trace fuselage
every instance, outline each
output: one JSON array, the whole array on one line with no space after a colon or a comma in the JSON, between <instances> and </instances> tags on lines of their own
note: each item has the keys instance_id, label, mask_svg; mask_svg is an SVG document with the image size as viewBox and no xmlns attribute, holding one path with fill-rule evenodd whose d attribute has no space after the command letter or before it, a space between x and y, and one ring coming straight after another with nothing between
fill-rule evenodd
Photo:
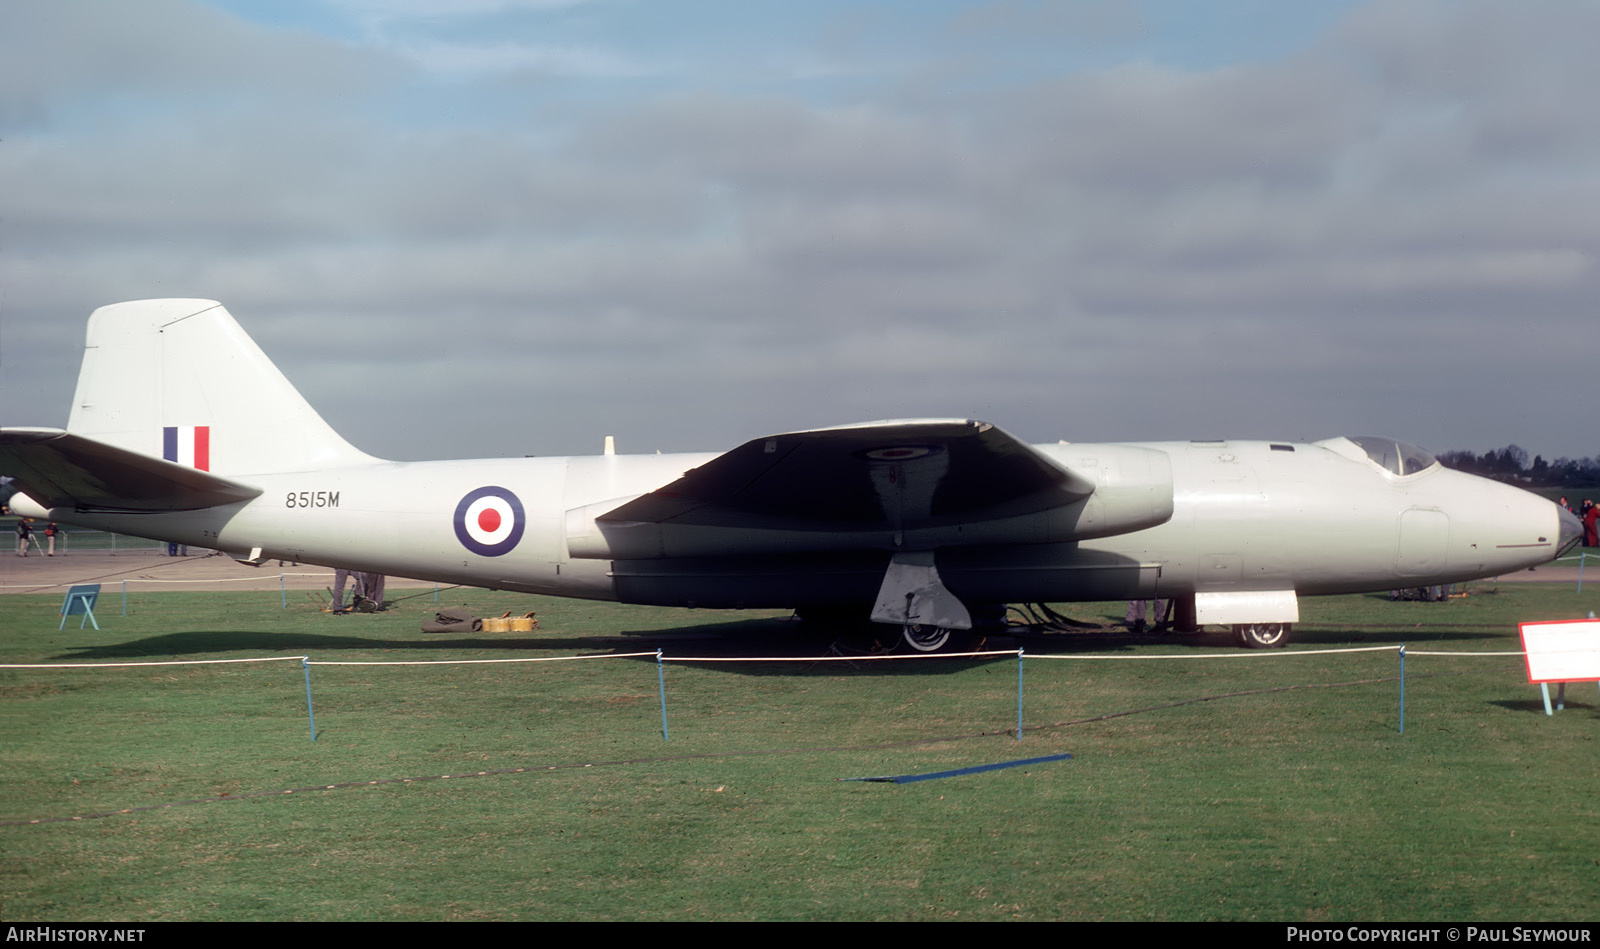
<instances>
[{"instance_id":1,"label":"fuselage","mask_svg":"<svg viewBox=\"0 0 1600 949\"><path fill-rule=\"evenodd\" d=\"M1315 595L1431 585L1500 574L1548 561L1573 536L1554 505L1528 492L1429 463L1418 470L1386 468L1354 441L1331 439L1313 444L1245 441L1181 442L1117 445L1063 443L1032 446L1043 456L1096 482L1096 495L1170 493L1170 515L1153 527L1084 540L1052 541L1049 526L1011 525L1005 538L979 530L913 537L798 532L768 549L616 556L594 548L595 514L667 485L716 454L623 455L436 462L388 462L287 473L229 475L264 492L251 501L183 513L129 514L29 511L58 521L223 550L241 559L281 559L470 585L572 597L700 607L783 607L870 602L898 545L928 543L947 587L965 601L981 603L1123 599L1256 590ZM1166 464L1130 466L1124 460L1155 452ZM488 496L494 514L468 502ZM488 542L473 542L464 519Z\"/></svg>"}]
</instances>

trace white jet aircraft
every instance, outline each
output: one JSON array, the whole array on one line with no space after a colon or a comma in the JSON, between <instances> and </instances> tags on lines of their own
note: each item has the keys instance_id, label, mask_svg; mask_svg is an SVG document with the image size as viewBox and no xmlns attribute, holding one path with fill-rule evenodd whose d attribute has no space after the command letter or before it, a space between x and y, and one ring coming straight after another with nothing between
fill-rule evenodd
<instances>
[{"instance_id":1,"label":"white jet aircraft","mask_svg":"<svg viewBox=\"0 0 1600 949\"><path fill-rule=\"evenodd\" d=\"M760 437L725 453L390 463L362 453L333 431L217 302L165 298L103 306L89 320L84 360L67 429L0 429L0 468L24 488L11 505L26 516L221 550L252 565L271 558L529 593L704 608L770 607L895 625L911 651L946 649L953 633L1003 617L1006 603L1176 598L1180 626L1231 624L1244 646L1281 646L1298 616L1298 597L1443 584L1521 570L1559 556L1582 536L1577 518L1529 492L1444 468L1425 451L1386 438L1333 438L1314 443L1201 441L1142 444L1025 444L988 423L954 418L881 421Z\"/></svg>"}]
</instances>

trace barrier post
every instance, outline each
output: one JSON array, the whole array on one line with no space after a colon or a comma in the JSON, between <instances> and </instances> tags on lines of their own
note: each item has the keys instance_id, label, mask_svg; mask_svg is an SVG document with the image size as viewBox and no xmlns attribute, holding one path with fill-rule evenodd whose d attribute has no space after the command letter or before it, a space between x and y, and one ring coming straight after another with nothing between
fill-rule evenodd
<instances>
[{"instance_id":1,"label":"barrier post","mask_svg":"<svg viewBox=\"0 0 1600 949\"><path fill-rule=\"evenodd\" d=\"M1404 666L1405 660L1405 645L1401 644L1399 650L1399 733L1403 735L1404 727L1404 696L1405 674Z\"/></svg>"},{"instance_id":2,"label":"barrier post","mask_svg":"<svg viewBox=\"0 0 1600 949\"><path fill-rule=\"evenodd\" d=\"M311 740L316 742L316 732L314 722L314 715L309 667L309 656L302 658L306 687L308 714Z\"/></svg>"},{"instance_id":3,"label":"barrier post","mask_svg":"<svg viewBox=\"0 0 1600 949\"><path fill-rule=\"evenodd\" d=\"M664 684L664 676L662 660L662 652L659 648L656 652L658 675L658 688L660 700L662 723L663 741L669 740Z\"/></svg>"},{"instance_id":4,"label":"barrier post","mask_svg":"<svg viewBox=\"0 0 1600 949\"><path fill-rule=\"evenodd\" d=\"M282 604L282 608L287 609L286 584L284 574L280 571L280 588Z\"/></svg>"},{"instance_id":5,"label":"barrier post","mask_svg":"<svg viewBox=\"0 0 1600 949\"><path fill-rule=\"evenodd\" d=\"M1018 664L1017 724L1016 739L1020 742L1022 737L1023 721L1023 664L1024 650L1020 647L1017 654Z\"/></svg>"}]
</instances>

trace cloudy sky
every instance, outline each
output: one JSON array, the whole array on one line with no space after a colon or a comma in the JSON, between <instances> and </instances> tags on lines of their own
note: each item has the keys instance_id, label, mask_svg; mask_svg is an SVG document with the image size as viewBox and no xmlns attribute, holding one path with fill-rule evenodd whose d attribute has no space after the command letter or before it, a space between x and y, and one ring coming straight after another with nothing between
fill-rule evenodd
<instances>
[{"instance_id":1,"label":"cloudy sky","mask_svg":"<svg viewBox=\"0 0 1600 949\"><path fill-rule=\"evenodd\" d=\"M1520 446L1545 457L1594 455L1600 319L1600 120L1599 5L1591 3L1002 0L299 0L19 0L0 6L0 423L64 425L88 312L104 303L164 295L220 299L329 421L362 449L398 459L596 452L611 433L623 451L720 450L768 433L878 418L955 415L989 420L1032 442L1387 433L1438 450Z\"/></svg>"}]
</instances>

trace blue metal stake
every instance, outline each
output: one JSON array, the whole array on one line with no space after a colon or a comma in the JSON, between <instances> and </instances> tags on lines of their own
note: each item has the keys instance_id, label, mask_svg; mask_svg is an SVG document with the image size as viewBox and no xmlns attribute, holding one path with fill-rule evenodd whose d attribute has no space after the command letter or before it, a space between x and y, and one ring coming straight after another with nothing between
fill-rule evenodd
<instances>
[{"instance_id":1,"label":"blue metal stake","mask_svg":"<svg viewBox=\"0 0 1600 949\"><path fill-rule=\"evenodd\" d=\"M669 740L664 683L664 673L662 663L662 652L659 648L656 653L658 673L658 687L660 698L662 720L663 740Z\"/></svg>"},{"instance_id":2,"label":"blue metal stake","mask_svg":"<svg viewBox=\"0 0 1600 949\"><path fill-rule=\"evenodd\" d=\"M1018 712L1017 719L1016 740L1020 741L1022 737L1023 719L1023 650L1019 647L1018 652Z\"/></svg>"},{"instance_id":3,"label":"blue metal stake","mask_svg":"<svg viewBox=\"0 0 1600 949\"><path fill-rule=\"evenodd\" d=\"M433 592L433 602L436 603L438 602L438 595L439 587L436 581Z\"/></svg>"},{"instance_id":4,"label":"blue metal stake","mask_svg":"<svg viewBox=\"0 0 1600 949\"><path fill-rule=\"evenodd\" d=\"M282 608L287 608L286 586L285 583L284 574L280 572L280 587L282 602Z\"/></svg>"},{"instance_id":5,"label":"blue metal stake","mask_svg":"<svg viewBox=\"0 0 1600 949\"><path fill-rule=\"evenodd\" d=\"M1399 732L1403 735L1404 727L1404 677L1405 645L1401 644L1399 648L1399 667L1400 675L1399 698Z\"/></svg>"},{"instance_id":6,"label":"blue metal stake","mask_svg":"<svg viewBox=\"0 0 1600 949\"><path fill-rule=\"evenodd\" d=\"M302 657L303 668L305 676L308 710L308 719L310 726L311 739L314 743L316 739L316 733L314 721L314 714L312 700L311 683L309 671L309 657Z\"/></svg>"},{"instance_id":7,"label":"blue metal stake","mask_svg":"<svg viewBox=\"0 0 1600 949\"><path fill-rule=\"evenodd\" d=\"M1578 575L1577 592L1581 593L1583 578L1583 570L1586 560L1587 552L1580 552L1580 563Z\"/></svg>"}]
</instances>

